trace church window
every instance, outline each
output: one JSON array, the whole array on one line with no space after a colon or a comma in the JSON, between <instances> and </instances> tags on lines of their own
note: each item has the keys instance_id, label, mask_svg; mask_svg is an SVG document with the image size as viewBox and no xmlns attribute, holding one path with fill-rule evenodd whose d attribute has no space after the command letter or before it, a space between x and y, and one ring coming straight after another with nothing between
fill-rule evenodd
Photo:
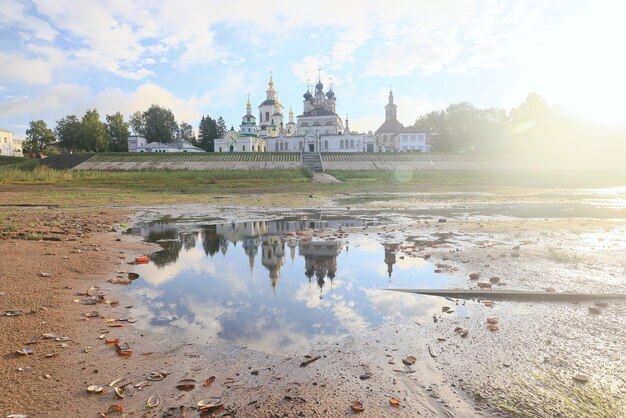
<instances>
[{"instance_id":1,"label":"church window","mask_svg":"<svg viewBox=\"0 0 626 418\"><path fill-rule=\"evenodd\" d=\"M245 144L242 148L242 151L245 152L246 151Z\"/></svg>"},{"instance_id":2,"label":"church window","mask_svg":"<svg viewBox=\"0 0 626 418\"><path fill-rule=\"evenodd\" d=\"M325 149L328 149L328 143L327 139L324 143L325 145Z\"/></svg>"},{"instance_id":3,"label":"church window","mask_svg":"<svg viewBox=\"0 0 626 418\"><path fill-rule=\"evenodd\" d=\"M219 151L221 154L222 150L222 147L219 147Z\"/></svg>"},{"instance_id":4,"label":"church window","mask_svg":"<svg viewBox=\"0 0 626 418\"><path fill-rule=\"evenodd\" d=\"M265 115L266 121L269 121L269 112L266 112Z\"/></svg>"},{"instance_id":5,"label":"church window","mask_svg":"<svg viewBox=\"0 0 626 418\"><path fill-rule=\"evenodd\" d=\"M333 122L331 121L327 121L325 124L325 126L334 126Z\"/></svg>"},{"instance_id":6,"label":"church window","mask_svg":"<svg viewBox=\"0 0 626 418\"><path fill-rule=\"evenodd\" d=\"M344 147L344 140L342 140L344 139L340 140L340 148L343 149Z\"/></svg>"},{"instance_id":7,"label":"church window","mask_svg":"<svg viewBox=\"0 0 626 418\"><path fill-rule=\"evenodd\" d=\"M303 142L300 141L299 144L299 149L302 150L303 148Z\"/></svg>"},{"instance_id":8,"label":"church window","mask_svg":"<svg viewBox=\"0 0 626 418\"><path fill-rule=\"evenodd\" d=\"M303 122L301 125L301 127L309 127L309 124L307 122Z\"/></svg>"},{"instance_id":9,"label":"church window","mask_svg":"<svg viewBox=\"0 0 626 418\"><path fill-rule=\"evenodd\" d=\"M279 150L278 147L278 142L276 142L275 145L275 151L277 152Z\"/></svg>"},{"instance_id":10,"label":"church window","mask_svg":"<svg viewBox=\"0 0 626 418\"><path fill-rule=\"evenodd\" d=\"M255 147L256 146L252 145L252 152L255 152Z\"/></svg>"},{"instance_id":11,"label":"church window","mask_svg":"<svg viewBox=\"0 0 626 418\"><path fill-rule=\"evenodd\" d=\"M249 123L250 120L250 117L246 117L246 119Z\"/></svg>"},{"instance_id":12,"label":"church window","mask_svg":"<svg viewBox=\"0 0 626 418\"><path fill-rule=\"evenodd\" d=\"M281 142L279 146L280 151L283 151L283 143Z\"/></svg>"},{"instance_id":13,"label":"church window","mask_svg":"<svg viewBox=\"0 0 626 418\"><path fill-rule=\"evenodd\" d=\"M354 148L354 140L350 140L350 147L353 148Z\"/></svg>"}]
</instances>

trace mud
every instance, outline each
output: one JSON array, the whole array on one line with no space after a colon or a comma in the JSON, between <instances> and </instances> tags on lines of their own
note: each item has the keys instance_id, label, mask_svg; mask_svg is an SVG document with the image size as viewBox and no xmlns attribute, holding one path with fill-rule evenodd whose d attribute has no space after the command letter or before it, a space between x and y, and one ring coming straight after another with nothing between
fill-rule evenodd
<instances>
[{"instance_id":1,"label":"mud","mask_svg":"<svg viewBox=\"0 0 626 418\"><path fill-rule=\"evenodd\" d=\"M134 302L123 287L105 282L116 269L147 247L138 247L134 237L123 235L118 218L115 232L103 228L78 243L12 240L0 240L3 259L18 260L15 271L2 262L0 311L16 307L27 309L28 295L51 291L55 296L41 304L51 312L14 318L0 317L2 361L0 412L7 414L20 412L35 416L95 416L116 402L135 415L161 417L171 408L193 408L199 400L218 396L225 408L221 416L352 416L351 400L364 402L363 416L483 416L506 415L496 405L514 391L516 379L533 379L533 372L546 369L570 377L581 373L589 377L589 384L607 387L623 399L626 394L626 364L622 353L626 343L626 305L624 301L557 303L495 301L490 307L481 300L438 299L427 318L418 314L410 321L397 322L393 306L418 304L423 296L380 291L388 309L379 313L386 319L385 324L332 341L312 341L308 349L282 353L265 353L226 343L203 344L192 340L170 341L127 323L123 328L108 328L105 318L84 320L83 312L92 309L74 303L75 292L96 283L108 297L120 301L119 305L101 309L109 319L132 316ZM348 210L358 217L381 220L380 225L347 229L347 240L355 242L365 234L404 244L408 249L399 251L397 257L426 259L470 289L496 275L501 279L495 288L509 290L626 293L626 225L621 212L549 214L507 216L474 208L440 210L386 209L376 205L342 210L326 201L327 212ZM164 217L234 221L249 219L271 219L293 212L290 208L214 207L189 206L181 207L132 208L137 214L129 224ZM69 333L74 342L52 359L14 357L11 353L33 335L45 332ZM145 380L151 371L167 370L172 374L139 390L130 388L125 400L118 400L108 383L121 377L134 384ZM67 262L61 256L91 243L106 249L84 253L97 258L70 264L67 270L55 270ZM130 345L134 351L131 357L122 357L98 338L104 331ZM51 270L59 284L47 289L48 283L24 293L39 271ZM185 377L197 380L196 388L186 393L175 388L178 381ZM144 401L154 393L162 398L160 407L147 409ZM106 385L105 394L88 394L85 387L90 384ZM462 309L468 313L461 317L441 311L442 302L451 310ZM487 329L487 317L498 320L498 331ZM306 355L320 356L319 360L301 368ZM208 389L201 385L210 375L217 378ZM401 362L409 355L417 359L410 367ZM399 409L388 404L392 396L400 400ZM54 245L59 257L45 256ZM22 365L34 368L32 372L17 372ZM464 338L455 330L458 326L468 332ZM472 272L481 274L478 280L469 279ZM312 209L300 209L297 213L312 213Z\"/></svg>"}]
</instances>

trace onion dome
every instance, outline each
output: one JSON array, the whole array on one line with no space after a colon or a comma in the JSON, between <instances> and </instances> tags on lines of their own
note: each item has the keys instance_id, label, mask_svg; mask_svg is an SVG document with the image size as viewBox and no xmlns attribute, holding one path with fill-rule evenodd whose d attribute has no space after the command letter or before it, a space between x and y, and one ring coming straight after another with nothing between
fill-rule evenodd
<instances>
[{"instance_id":1,"label":"onion dome","mask_svg":"<svg viewBox=\"0 0 626 418\"><path fill-rule=\"evenodd\" d=\"M320 79L316 85L316 90L321 90L323 89L323 85L321 81Z\"/></svg>"},{"instance_id":2,"label":"onion dome","mask_svg":"<svg viewBox=\"0 0 626 418\"><path fill-rule=\"evenodd\" d=\"M327 98L332 99L335 95L335 93L331 90L329 90L326 94Z\"/></svg>"},{"instance_id":3,"label":"onion dome","mask_svg":"<svg viewBox=\"0 0 626 418\"><path fill-rule=\"evenodd\" d=\"M309 100L313 98L312 94L307 89L307 91L303 96L305 100Z\"/></svg>"}]
</instances>

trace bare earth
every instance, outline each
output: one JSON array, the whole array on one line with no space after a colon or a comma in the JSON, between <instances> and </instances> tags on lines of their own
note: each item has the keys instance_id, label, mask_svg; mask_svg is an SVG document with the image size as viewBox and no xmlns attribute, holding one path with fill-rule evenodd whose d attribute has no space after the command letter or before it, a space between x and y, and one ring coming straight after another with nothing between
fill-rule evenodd
<instances>
[{"instance_id":1,"label":"bare earth","mask_svg":"<svg viewBox=\"0 0 626 418\"><path fill-rule=\"evenodd\" d=\"M131 223L128 212L111 209L29 209L9 208L0 210L7 238L0 240L0 311L21 310L21 316L0 316L0 416L17 413L35 417L97 417L113 404L121 404L130 416L161 417L201 416L195 407L198 401L218 396L225 407L215 416L275 417L352 416L351 400L360 400L366 409L359 416L381 417L492 416L497 412L481 401L508 391L508 382L518 378L539 363L563 370L567 377L584 372L592 383L609 384L623 397L626 369L621 351L626 343L625 304L611 303L597 315L588 313L593 304L547 306L535 304L525 305L520 313L504 302L488 309L480 303L468 304L469 317L452 319L433 304L436 322L385 326L329 345L314 346L312 352L272 355L223 344L204 346L190 342L164 344L157 335L143 333L127 321L134 302L122 293L119 285L106 281L115 277L126 278L135 257L159 249L120 232L126 228L119 223ZM398 217L398 227L369 228L368 234L384 234L415 242L431 240L420 254L407 252L398 256L423 257L425 253L444 272L466 278L471 272L503 277L502 286L519 289L596 290L626 292L626 247L622 245L599 251L603 234L614 231L617 245L625 238L623 222L582 220L504 220L485 222L450 220L445 223ZM105 338L117 338L134 350L131 356L119 356ZM484 319L495 314L501 320L498 333L486 331ZM576 250L582 236L594 238L593 251ZM182 378L195 378L195 387L187 392L175 388ZM121 378L114 386L128 384L125 399L119 399L109 383ZM89 305L80 303L90 297L85 293L105 295L100 303ZM169 372L161 382L146 380L154 370ZM413 295L389 294L397 303L410 303ZM159 395L160 405L150 409L144 404L151 395ZM102 394L89 394L85 388L93 384L105 387ZM245 208L228 211L233 220L250 212ZM464 340L452 331L459 325L470 332ZM416 358L415 366L404 366L400 360L410 355ZM306 355L321 357L302 368ZM392 396L400 401L398 409L388 404ZM22 348L32 348L32 355L16 354ZM48 333L57 334L59 341L42 337ZM89 318L84 314L97 311L100 316ZM133 386L148 381L141 390ZM202 385L213 375L214 383Z\"/></svg>"}]
</instances>

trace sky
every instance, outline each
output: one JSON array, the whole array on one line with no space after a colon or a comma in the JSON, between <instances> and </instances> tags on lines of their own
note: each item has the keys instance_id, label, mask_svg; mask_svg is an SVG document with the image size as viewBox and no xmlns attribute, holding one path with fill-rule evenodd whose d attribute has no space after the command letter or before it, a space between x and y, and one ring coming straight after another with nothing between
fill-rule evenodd
<instances>
[{"instance_id":1,"label":"sky","mask_svg":"<svg viewBox=\"0 0 626 418\"><path fill-rule=\"evenodd\" d=\"M332 80L337 99L337 114L349 118L351 130L374 132L383 121L388 92L392 86L401 122L409 126L421 114L466 100L480 107L516 107L532 92L539 93L550 103L604 124L626 126L623 99L626 95L626 55L624 51L626 3L619 1L556 0L552 1L441 0L347 1L314 0L309 2L209 0L106 0L0 0L0 128L11 130L22 139L30 120L44 119L52 129L67 114L82 116L87 109L96 108L102 116L120 111L127 116L155 104L171 109L179 122L184 121L197 128L201 115L222 116L228 126L239 126L249 93L254 109L264 100L268 79L271 73L282 105L300 115L308 79L316 83L319 74L326 90Z\"/></svg>"}]
</instances>

